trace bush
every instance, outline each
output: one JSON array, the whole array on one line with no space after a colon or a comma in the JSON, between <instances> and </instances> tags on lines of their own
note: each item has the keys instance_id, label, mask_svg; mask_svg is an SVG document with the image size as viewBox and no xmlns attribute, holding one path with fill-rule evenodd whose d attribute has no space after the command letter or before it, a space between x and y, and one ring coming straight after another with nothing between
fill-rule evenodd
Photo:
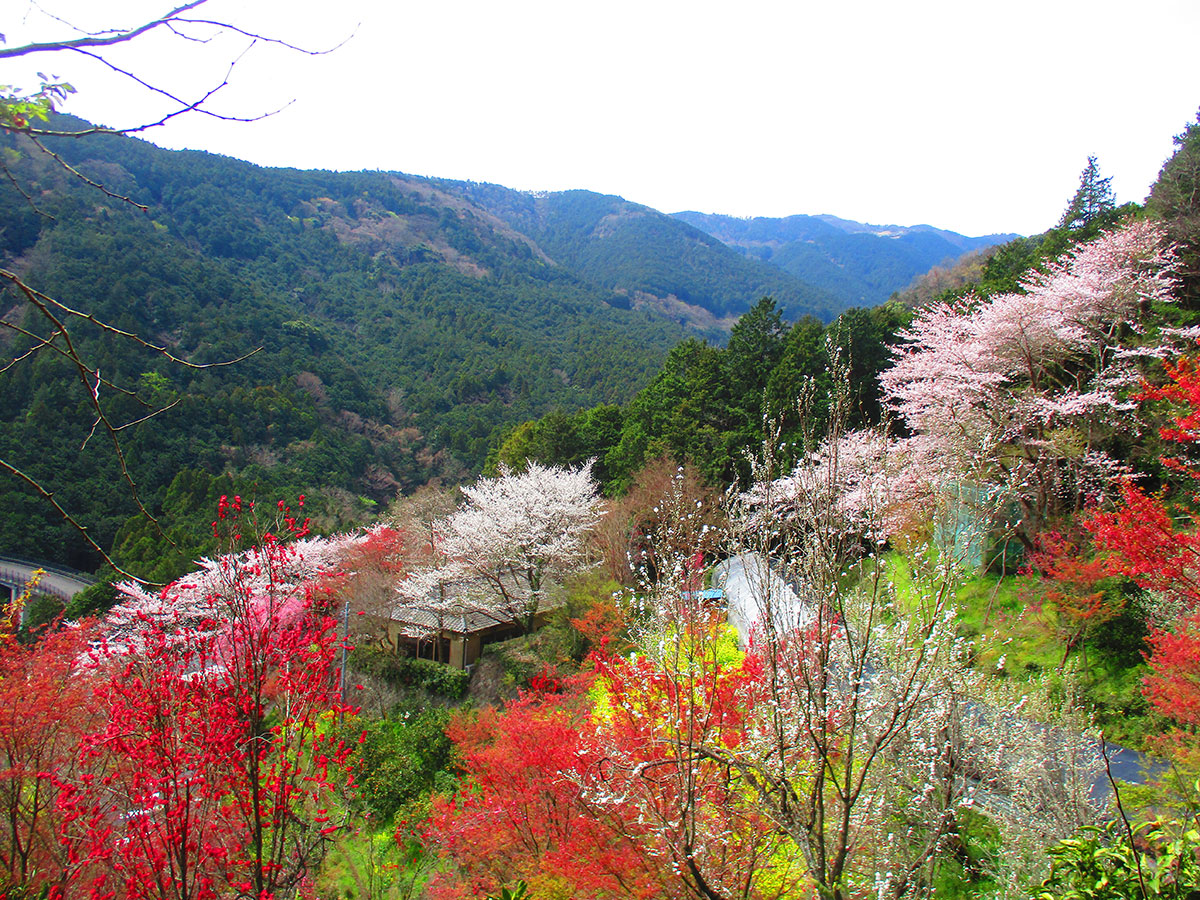
<instances>
[{"instance_id":1,"label":"bush","mask_svg":"<svg viewBox=\"0 0 1200 900\"><path fill-rule=\"evenodd\" d=\"M446 777L453 758L451 744L445 733L450 711L442 708L431 707L420 710L399 709L389 718L354 724L354 728L362 728L357 754L358 764L358 798L382 822L388 822L400 811L425 798ZM346 739L354 741L359 739L348 735Z\"/></svg>"},{"instance_id":2,"label":"bush","mask_svg":"<svg viewBox=\"0 0 1200 900\"><path fill-rule=\"evenodd\" d=\"M430 660L400 656L383 649L371 647L359 647L350 654L349 667L365 675L377 678L395 687L422 689L452 700L459 700L465 695L470 678L467 672Z\"/></svg>"}]
</instances>

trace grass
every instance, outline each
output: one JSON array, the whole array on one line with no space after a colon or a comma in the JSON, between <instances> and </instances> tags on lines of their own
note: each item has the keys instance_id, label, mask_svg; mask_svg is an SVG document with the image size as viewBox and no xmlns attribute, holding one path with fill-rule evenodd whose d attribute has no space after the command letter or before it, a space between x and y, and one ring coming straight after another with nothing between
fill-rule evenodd
<instances>
[{"instance_id":1,"label":"grass","mask_svg":"<svg viewBox=\"0 0 1200 900\"><path fill-rule=\"evenodd\" d=\"M1140 749L1162 726L1150 712L1140 690L1146 668L1142 656L1146 626L1133 597L1119 616L1093 631L1083 645L1064 659L1063 631L1055 604L1042 602L1039 579L1022 575L975 574L962 581L956 593L959 635L971 643L972 666L997 677L1021 681L1038 679L1051 690L1066 690L1069 684L1089 708L1095 725L1113 742ZM910 561L900 553L892 553L885 562L901 603L915 595Z\"/></svg>"}]
</instances>

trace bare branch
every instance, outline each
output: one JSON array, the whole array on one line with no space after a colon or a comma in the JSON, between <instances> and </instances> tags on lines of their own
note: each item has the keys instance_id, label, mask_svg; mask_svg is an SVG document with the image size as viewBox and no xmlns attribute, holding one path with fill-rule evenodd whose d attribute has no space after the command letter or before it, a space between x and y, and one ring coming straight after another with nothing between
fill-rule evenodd
<instances>
[{"instance_id":1,"label":"bare branch","mask_svg":"<svg viewBox=\"0 0 1200 900\"><path fill-rule=\"evenodd\" d=\"M357 26L351 34L333 46L326 49L316 50L299 46L277 38L255 32L251 32L240 28L233 24L217 20L195 19L181 19L176 20L182 24L202 24L218 28L250 38L254 41L272 44L306 55L315 56L330 54L341 48L353 38L357 32ZM195 40L177 31L180 37Z\"/></svg>"},{"instance_id":2,"label":"bare branch","mask_svg":"<svg viewBox=\"0 0 1200 900\"><path fill-rule=\"evenodd\" d=\"M114 72L128 78L147 90L160 95L178 104L179 108L154 121L123 128L99 128L68 132L57 132L30 126L23 132L32 135L78 136L95 133L134 134L160 126L177 117L193 111L221 121L250 123L274 116L292 104L293 100L273 110L251 116L235 116L216 112L203 107L211 98L229 85L234 68L254 45L251 45L231 62L221 82L211 88L198 100L187 101L165 89L145 80L136 74L116 65L99 54L83 51L84 55L94 59Z\"/></svg>"},{"instance_id":3,"label":"bare branch","mask_svg":"<svg viewBox=\"0 0 1200 900\"><path fill-rule=\"evenodd\" d=\"M60 155L48 148L40 141L38 136L31 132L26 132L29 139L38 147L40 151L49 156L70 174L82 181L90 187L94 188L110 198L130 205L144 212L148 211L148 207L126 196L113 192L100 183L96 182L80 172L63 159Z\"/></svg>"},{"instance_id":4,"label":"bare branch","mask_svg":"<svg viewBox=\"0 0 1200 900\"><path fill-rule=\"evenodd\" d=\"M40 53L57 52L64 50L80 50L93 47L107 47L127 42L178 19L181 15L204 4L208 0L194 0L178 7L159 18L132 29L89 35L71 40L34 43L12 48L0 48L0 59L12 59Z\"/></svg>"},{"instance_id":5,"label":"bare branch","mask_svg":"<svg viewBox=\"0 0 1200 900\"><path fill-rule=\"evenodd\" d=\"M0 279L15 287L51 327L51 337L43 337L21 326L6 322L1 324L36 341L35 346L4 366L3 371L43 349L51 349L66 358L74 367L87 395L94 417L92 425L80 449L85 446L100 427L107 433L124 482L139 513L150 521L171 546L176 545L142 501L137 484L129 467L120 438L120 432L171 408L175 403L153 410L150 414L123 424L114 424L102 406L100 397L101 387L108 387L135 398L145 406L151 406L133 391L118 386L101 376L100 371L84 361L65 321L73 317L82 319L111 334L124 338L177 364L196 370L231 364L247 357L257 350L231 361L213 364L195 364L176 356L163 347L153 344L137 335L109 325L91 314L78 311L27 285L16 273L0 268ZM24 480L53 504L67 522L78 529L92 547L100 549L93 538L53 497L41 484L5 460L0 459L0 465ZM108 554L100 550L106 562L116 568Z\"/></svg>"},{"instance_id":6,"label":"bare branch","mask_svg":"<svg viewBox=\"0 0 1200 900\"><path fill-rule=\"evenodd\" d=\"M59 503L54 494L42 485L39 481L15 466L0 456L0 469L7 471L23 481L57 510L64 520L79 532L91 548L95 550L116 573L144 585L150 586L152 583L125 570L113 560L100 544L92 537L87 528Z\"/></svg>"},{"instance_id":7,"label":"bare branch","mask_svg":"<svg viewBox=\"0 0 1200 900\"><path fill-rule=\"evenodd\" d=\"M15 177L9 168L6 164L0 163L0 168L2 168L6 178L9 182L22 196L33 211L39 215L49 220L53 221L54 217L39 208L33 199Z\"/></svg>"},{"instance_id":8,"label":"bare branch","mask_svg":"<svg viewBox=\"0 0 1200 900\"><path fill-rule=\"evenodd\" d=\"M19 276L8 270L0 269L0 279L7 280L23 292L33 305L40 307L44 305L60 310L64 314L82 319L102 330L116 336L128 339L176 364L192 369L200 370L228 366L239 363L261 351L260 347L233 359L211 363L195 363L174 355L164 346L155 344L136 334L118 328L94 316L71 307L25 284ZM48 312L47 317L57 322Z\"/></svg>"},{"instance_id":9,"label":"bare branch","mask_svg":"<svg viewBox=\"0 0 1200 900\"><path fill-rule=\"evenodd\" d=\"M1106 741L1102 731L1099 737L1101 752L1104 762L1106 776L1112 789L1116 806L1125 829L1130 851L1136 865L1140 890L1143 898L1149 897L1146 885L1142 866L1141 855L1137 848L1132 827L1121 800L1120 791L1118 784L1112 772L1110 758Z\"/></svg>"}]
</instances>

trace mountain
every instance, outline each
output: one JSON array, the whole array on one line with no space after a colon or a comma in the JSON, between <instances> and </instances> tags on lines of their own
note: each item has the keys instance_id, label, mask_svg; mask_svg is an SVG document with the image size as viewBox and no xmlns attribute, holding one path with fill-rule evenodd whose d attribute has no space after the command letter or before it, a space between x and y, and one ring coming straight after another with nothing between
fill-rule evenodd
<instances>
[{"instance_id":1,"label":"mountain","mask_svg":"<svg viewBox=\"0 0 1200 900\"><path fill-rule=\"evenodd\" d=\"M834 297L841 308L876 305L910 284L912 280L936 265L952 262L964 254L1012 240L1016 235L1003 234L969 237L927 225L907 226L869 225L828 215L813 216L797 215L784 218L741 218L688 211L673 214L676 218L701 230L747 256L771 264Z\"/></svg>"},{"instance_id":2,"label":"mountain","mask_svg":"<svg viewBox=\"0 0 1200 900\"><path fill-rule=\"evenodd\" d=\"M14 136L3 138L10 181L0 188L0 265L47 295L207 368L186 368L80 318L67 315L76 348L103 378L99 396L114 424L135 421L161 405L167 410L121 434L129 467L144 500L171 531L174 516L234 489L268 498L306 493L321 527L339 527L371 515L376 506L435 477L455 480L477 469L506 428L558 408L571 410L626 400L656 372L668 349L692 331L555 261L531 239L460 194L427 180L389 173L339 173L268 169L200 152L172 152L126 136L47 140L62 160L107 191L87 185L45 154ZM107 436L95 433L82 374L34 335L48 335L47 321L11 286L0 295L1 343L14 362L0 370L0 458L40 482L85 523L101 547L117 547L128 563L165 557L161 538L140 527ZM79 535L15 476L0 478L0 549L89 569L98 561ZM150 407L108 385L137 389ZM252 354L234 366L215 365Z\"/></svg>"},{"instance_id":3,"label":"mountain","mask_svg":"<svg viewBox=\"0 0 1200 900\"><path fill-rule=\"evenodd\" d=\"M840 297L777 268L744 255L709 234L678 219L621 198L582 190L536 194L524 193L489 184L436 181L439 188L489 212L538 245L551 260L592 283L612 291L617 299L612 302L651 309L702 330L717 328L724 330L762 296L772 296L791 320L809 314L828 322L847 307Z\"/></svg>"},{"instance_id":4,"label":"mountain","mask_svg":"<svg viewBox=\"0 0 1200 900\"><path fill-rule=\"evenodd\" d=\"M101 377L100 403L113 424L138 421L160 406L164 411L119 433L129 470L143 500L179 546L169 553L159 530L137 517L119 462L88 401L96 375L76 368L48 341L50 320L11 285L0 296L0 342L13 361L0 360L0 459L37 481L89 526L91 537L132 566L201 552L208 522L197 520L221 493L237 490L263 497L309 495L308 507L325 529L369 518L380 504L433 478L456 480L480 469L487 453L513 425L550 413L625 402L657 372L669 349L690 335L723 342L733 321L765 295L772 295L789 320L811 314L827 322L844 310L846 293L809 283L777 264L743 253L691 224L620 198L582 191L530 195L498 186L381 172L339 173L266 168L197 151L168 151L127 136L46 139L54 158L15 134L0 137L8 178L0 188L0 265L47 295L196 365L188 368L73 313L66 314L76 350ZM17 475L0 479L0 550L91 569L98 557ZM781 257L798 243L769 238ZM87 124L60 116L65 131Z\"/></svg>"}]
</instances>

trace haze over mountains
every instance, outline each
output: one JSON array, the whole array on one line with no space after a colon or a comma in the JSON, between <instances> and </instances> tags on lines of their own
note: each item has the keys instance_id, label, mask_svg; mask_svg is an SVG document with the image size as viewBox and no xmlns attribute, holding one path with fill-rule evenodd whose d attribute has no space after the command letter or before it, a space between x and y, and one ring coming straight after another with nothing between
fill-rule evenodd
<instances>
[{"instance_id":1,"label":"haze over mountains","mask_svg":"<svg viewBox=\"0 0 1200 900\"><path fill-rule=\"evenodd\" d=\"M844 306L868 306L880 303L934 266L953 260L966 253L1013 240L1016 234L995 234L971 238L927 225L904 226L863 224L829 215L795 215L784 218L739 218L688 211L675 213L674 217L703 231L751 258L767 262L808 284L835 295Z\"/></svg>"},{"instance_id":2,"label":"haze over mountains","mask_svg":"<svg viewBox=\"0 0 1200 900\"><path fill-rule=\"evenodd\" d=\"M112 193L107 197L13 136L4 138L15 182L0 188L1 263L46 293L201 364L257 354L228 368L185 369L77 323L76 341L108 378L174 407L126 435L144 497L155 510L173 502L199 509L221 473L268 491L323 494L328 524L350 521L434 476L457 478L478 469L506 429L546 413L627 401L656 372L670 347L691 334L722 342L732 322L765 295L773 296L789 320L812 314L826 323L851 306L879 302L925 268L977 243L933 228L879 236L858 225L807 217L770 221L665 214L623 199L582 190L537 195L491 185L379 172L339 173L266 168L201 152L164 150L134 138L97 135L48 143L61 158ZM41 352L0 375L0 452L52 487L88 520L106 546L133 512L111 485L120 479L97 439L78 451L92 423L86 405L73 403L80 376L62 359ZM31 506L28 518L7 517L0 541L9 551L91 567L76 535L43 508ZM115 393L105 398L120 421L138 419L147 409ZM24 485L0 483L0 503L21 507ZM38 328L13 295L0 313ZM16 359L29 342L9 330L4 340Z\"/></svg>"}]
</instances>

